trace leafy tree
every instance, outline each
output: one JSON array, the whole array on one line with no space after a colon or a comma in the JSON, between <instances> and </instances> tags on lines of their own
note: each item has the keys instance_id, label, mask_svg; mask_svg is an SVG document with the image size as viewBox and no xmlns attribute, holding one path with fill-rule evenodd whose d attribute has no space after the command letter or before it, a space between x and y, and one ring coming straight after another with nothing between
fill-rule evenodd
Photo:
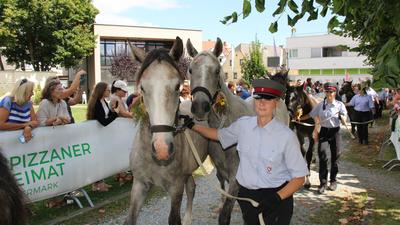
<instances>
[{"instance_id":1,"label":"leafy tree","mask_svg":"<svg viewBox=\"0 0 400 225\"><path fill-rule=\"evenodd\" d=\"M40 102L42 98L42 89L39 83L34 89L33 103L36 105L38 105Z\"/></svg>"},{"instance_id":2,"label":"leafy tree","mask_svg":"<svg viewBox=\"0 0 400 225\"><path fill-rule=\"evenodd\" d=\"M249 55L244 58L243 63L241 69L242 74L243 72L243 78L248 84L252 83L252 80L263 77L266 73L266 69L263 63L263 55L261 47L261 43L256 39L255 41L251 43L251 45Z\"/></svg>"},{"instance_id":3,"label":"leafy tree","mask_svg":"<svg viewBox=\"0 0 400 225\"><path fill-rule=\"evenodd\" d=\"M277 21L286 13L287 22L289 26L294 27L299 20L307 17L307 21L316 20L319 16L326 17L328 10L332 15L328 25L328 31L339 35L351 37L359 41L359 46L351 50L357 51L367 56L367 63L374 67L373 72L375 81L393 86L398 86L400 82L400 1L396 0L301 0L301 6L297 5L296 0L279 0L277 7L272 15L279 17L269 25L269 30L272 34L278 30L278 25ZM224 17L221 22L225 24L229 22L235 23L238 19L238 15L243 15L243 19L247 17L251 13L252 5L250 0L243 0L243 6L242 13L233 12L231 15ZM255 0L254 8L261 14L265 9L265 0Z\"/></svg>"},{"instance_id":4,"label":"leafy tree","mask_svg":"<svg viewBox=\"0 0 400 225\"><path fill-rule=\"evenodd\" d=\"M91 54L95 45L95 36L93 32L93 24L98 11L92 4L90 0L25 0L2 0L0 3L0 45L6 47L2 52L7 58L7 62L23 68L25 63L32 64L35 71L44 71L48 70L53 66L59 65L67 67L71 67L79 63L82 58Z\"/></svg>"}]
</instances>

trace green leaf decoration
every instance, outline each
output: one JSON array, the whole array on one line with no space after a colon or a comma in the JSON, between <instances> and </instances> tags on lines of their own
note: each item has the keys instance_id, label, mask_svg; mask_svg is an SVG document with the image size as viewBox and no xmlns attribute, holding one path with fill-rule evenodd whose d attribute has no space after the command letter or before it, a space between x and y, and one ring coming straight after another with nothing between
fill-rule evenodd
<instances>
[{"instance_id":1,"label":"green leaf decoration","mask_svg":"<svg viewBox=\"0 0 400 225\"><path fill-rule=\"evenodd\" d=\"M272 34L273 33L277 32L278 28L278 24L276 20L275 22L271 23L270 28L269 26L269 30Z\"/></svg>"},{"instance_id":2,"label":"green leaf decoration","mask_svg":"<svg viewBox=\"0 0 400 225\"><path fill-rule=\"evenodd\" d=\"M245 19L251 12L251 4L249 0L244 0L243 3L243 19Z\"/></svg>"},{"instance_id":3,"label":"green leaf decoration","mask_svg":"<svg viewBox=\"0 0 400 225\"><path fill-rule=\"evenodd\" d=\"M256 0L256 10L261 13L262 12L265 10L265 0Z\"/></svg>"},{"instance_id":4,"label":"green leaf decoration","mask_svg":"<svg viewBox=\"0 0 400 225\"><path fill-rule=\"evenodd\" d=\"M298 5L293 1L295 0L289 0L288 5L292 12L297 13L295 14L299 13L298 9Z\"/></svg>"},{"instance_id":5,"label":"green leaf decoration","mask_svg":"<svg viewBox=\"0 0 400 225\"><path fill-rule=\"evenodd\" d=\"M233 12L232 15L232 23L236 23L238 19L238 16L236 12Z\"/></svg>"}]
</instances>

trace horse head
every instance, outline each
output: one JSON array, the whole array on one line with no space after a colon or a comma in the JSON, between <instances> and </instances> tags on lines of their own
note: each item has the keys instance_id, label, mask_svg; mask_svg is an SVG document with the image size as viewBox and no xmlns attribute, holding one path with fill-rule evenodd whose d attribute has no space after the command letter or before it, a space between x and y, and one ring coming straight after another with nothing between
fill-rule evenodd
<instances>
[{"instance_id":1,"label":"horse head","mask_svg":"<svg viewBox=\"0 0 400 225\"><path fill-rule=\"evenodd\" d=\"M298 119L303 115L307 114L312 109L311 104L305 92L304 91L302 86L298 86L293 88L290 94L290 99L288 105L288 109L292 115L293 119Z\"/></svg>"},{"instance_id":2,"label":"horse head","mask_svg":"<svg viewBox=\"0 0 400 225\"><path fill-rule=\"evenodd\" d=\"M352 81L344 81L342 85L342 86L339 91L339 95L343 95L343 93L346 97L348 103L355 94L352 87Z\"/></svg>"},{"instance_id":3,"label":"horse head","mask_svg":"<svg viewBox=\"0 0 400 225\"><path fill-rule=\"evenodd\" d=\"M179 105L179 89L184 79L183 75L178 71L177 63L182 55L183 51L183 44L181 39L177 37L170 51L166 49L155 49L145 55L142 49L131 46L132 54L142 65L136 76L136 82L140 88L146 110L148 114L152 138L152 157L158 164L166 166L172 162L175 152L173 142L175 130L176 132L177 113Z\"/></svg>"},{"instance_id":4,"label":"horse head","mask_svg":"<svg viewBox=\"0 0 400 225\"><path fill-rule=\"evenodd\" d=\"M193 59L189 67L188 73L191 83L190 82L191 88L192 102L191 111L196 119L201 120L206 120L216 99L218 93L223 85L223 76L224 76L222 68L218 59L219 55L222 53L223 47L222 41L218 38L213 50L214 51L205 51L198 53L190 41L190 38L187 42L187 50L189 54Z\"/></svg>"}]
</instances>

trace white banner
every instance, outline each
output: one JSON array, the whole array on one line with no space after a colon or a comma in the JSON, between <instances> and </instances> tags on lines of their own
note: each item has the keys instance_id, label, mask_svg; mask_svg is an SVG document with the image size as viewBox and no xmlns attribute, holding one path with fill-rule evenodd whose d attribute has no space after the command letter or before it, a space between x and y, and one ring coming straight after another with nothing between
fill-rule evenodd
<instances>
[{"instance_id":1,"label":"white banner","mask_svg":"<svg viewBox=\"0 0 400 225\"><path fill-rule=\"evenodd\" d=\"M397 156L397 159L400 160L400 115L399 117L396 121L395 127L395 131L391 133L391 135L390 139L393 144L394 145Z\"/></svg>"},{"instance_id":2,"label":"white banner","mask_svg":"<svg viewBox=\"0 0 400 225\"><path fill-rule=\"evenodd\" d=\"M27 143L20 143L18 137L22 134L21 130L16 131L0 132L0 146L4 155L8 159L10 167L13 171L17 181L22 187L27 196L33 202L49 198L72 191L102 179L116 174L121 171L129 169L129 157L133 144L133 140L137 130L137 125L130 119L118 118L106 127L104 127L96 121L87 121L76 124L72 124L63 126L47 127L41 127L33 130L33 139Z\"/></svg>"}]
</instances>

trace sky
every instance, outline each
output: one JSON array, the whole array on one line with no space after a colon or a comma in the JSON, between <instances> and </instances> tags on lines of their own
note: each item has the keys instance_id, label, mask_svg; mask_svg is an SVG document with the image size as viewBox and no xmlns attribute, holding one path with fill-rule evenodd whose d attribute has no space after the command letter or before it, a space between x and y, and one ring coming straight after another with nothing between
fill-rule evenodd
<instances>
[{"instance_id":1,"label":"sky","mask_svg":"<svg viewBox=\"0 0 400 225\"><path fill-rule=\"evenodd\" d=\"M234 10L241 14L242 4L243 0L93 0L93 3L100 12L96 19L96 23L105 24L125 25L148 26L202 30L203 34L203 40L214 40L218 37L227 42L235 46L241 43L250 43L257 38L262 44L273 45L274 41L277 46L282 45L286 45L286 38L291 36L291 27L287 25L287 17L284 13L279 20L278 27L278 32L271 34L268 30L270 23L275 21L278 17L272 17L272 13L276 10L278 0L270 0L266 1L266 10L262 13L258 13L253 7L251 14L244 20L240 17L237 23L233 23L229 25L225 25L220 22L224 16L230 15ZM318 34L322 34L327 33L327 24L330 18L330 14L325 18L320 18L316 21L307 22L305 18L295 25L296 31L295 35ZM301 0L296 0L297 4L301 6ZM250 1L254 4L253 0Z\"/></svg>"}]
</instances>

